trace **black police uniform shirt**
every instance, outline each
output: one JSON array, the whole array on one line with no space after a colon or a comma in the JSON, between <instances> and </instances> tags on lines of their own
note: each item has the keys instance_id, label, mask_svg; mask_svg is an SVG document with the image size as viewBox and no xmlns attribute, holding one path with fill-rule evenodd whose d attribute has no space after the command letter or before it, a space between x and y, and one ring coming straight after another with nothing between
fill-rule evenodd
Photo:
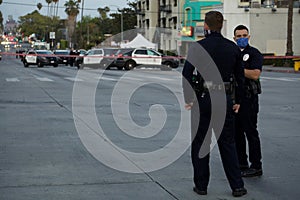
<instances>
[{"instance_id":1,"label":"black police uniform shirt","mask_svg":"<svg viewBox=\"0 0 300 200\"><path fill-rule=\"evenodd\" d=\"M235 101L238 105L242 98L243 94L244 74L244 70L242 66L242 60L241 51L237 45L233 42L223 37L221 33L213 32L205 38L196 42L199 44L206 50L211 57L215 63L219 71L224 82L230 82L230 77L231 79L232 73L234 75L238 86L236 90L236 97ZM193 72L195 68L190 62L186 61L182 73L183 77L188 81L191 86L192 84L192 80ZM190 91L190 87L186 86L187 82L183 80L183 84L184 98L186 103L190 103L193 101L194 95L193 91ZM199 62L201 62L201 57L199 57Z\"/></svg>"},{"instance_id":2,"label":"black police uniform shirt","mask_svg":"<svg viewBox=\"0 0 300 200\"><path fill-rule=\"evenodd\" d=\"M245 49L242 50L243 67L246 69L252 70L259 69L261 72L262 70L263 60L263 56L258 49L255 48L249 45L247 45Z\"/></svg>"}]
</instances>

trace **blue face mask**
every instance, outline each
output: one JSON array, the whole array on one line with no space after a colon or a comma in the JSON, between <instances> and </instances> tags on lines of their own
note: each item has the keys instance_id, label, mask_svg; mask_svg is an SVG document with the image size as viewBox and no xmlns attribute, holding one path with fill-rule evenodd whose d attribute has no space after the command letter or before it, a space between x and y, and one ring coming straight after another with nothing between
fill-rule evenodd
<instances>
[{"instance_id":1,"label":"blue face mask","mask_svg":"<svg viewBox=\"0 0 300 200\"><path fill-rule=\"evenodd\" d=\"M237 44L240 48L245 48L248 44L249 39L247 38L239 38L239 40L238 38L236 42Z\"/></svg>"}]
</instances>

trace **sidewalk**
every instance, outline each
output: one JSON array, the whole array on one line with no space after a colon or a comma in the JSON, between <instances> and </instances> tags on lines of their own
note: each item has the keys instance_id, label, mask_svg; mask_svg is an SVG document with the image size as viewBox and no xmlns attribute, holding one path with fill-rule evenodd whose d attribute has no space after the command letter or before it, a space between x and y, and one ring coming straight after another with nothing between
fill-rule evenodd
<instances>
[{"instance_id":1,"label":"sidewalk","mask_svg":"<svg viewBox=\"0 0 300 200\"><path fill-rule=\"evenodd\" d=\"M288 73L300 73L300 71L295 71L294 68L288 67L275 67L270 65L267 65L263 66L263 71L275 72Z\"/></svg>"}]
</instances>

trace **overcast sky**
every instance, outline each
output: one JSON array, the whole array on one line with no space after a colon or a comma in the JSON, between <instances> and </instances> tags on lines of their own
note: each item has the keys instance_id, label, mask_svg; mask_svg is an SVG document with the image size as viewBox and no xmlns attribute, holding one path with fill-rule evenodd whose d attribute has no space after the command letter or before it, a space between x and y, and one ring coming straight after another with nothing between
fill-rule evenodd
<instances>
[{"instance_id":1,"label":"overcast sky","mask_svg":"<svg viewBox=\"0 0 300 200\"><path fill-rule=\"evenodd\" d=\"M3 0L2 4L0 5L0 9L2 13L4 20L4 24L7 19L8 19L8 15L12 15L14 20L18 21L18 18L34 11L34 10L38 10L36 5L40 2L43 6L42 8L39 12L43 15L47 15L48 8L47 4L45 0ZM117 11L117 7L124 8L124 7L128 7L127 5L127 1L125 0L84 0L84 15L89 15L93 17L99 16L99 13L97 12L97 8L106 6L110 7L111 11ZM67 16L65 12L64 11L64 5L67 0L59 0L59 15L61 19L67 18ZM81 16L81 13L79 13L79 16ZM81 8L81 3L80 6Z\"/></svg>"}]
</instances>

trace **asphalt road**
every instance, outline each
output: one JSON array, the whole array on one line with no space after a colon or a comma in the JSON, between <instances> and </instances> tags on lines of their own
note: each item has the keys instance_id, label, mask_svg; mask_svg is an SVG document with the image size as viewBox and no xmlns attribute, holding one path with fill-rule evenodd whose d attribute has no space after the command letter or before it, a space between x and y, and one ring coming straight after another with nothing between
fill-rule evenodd
<instances>
[{"instance_id":1,"label":"asphalt road","mask_svg":"<svg viewBox=\"0 0 300 200\"><path fill-rule=\"evenodd\" d=\"M207 196L199 196L193 192L192 171L190 149L185 143L188 132L186 127L189 123L188 112L183 110L180 70L166 71L142 69L127 72L114 70L109 71L86 69L78 73L77 69L61 65L57 68L50 67L38 68L34 66L25 69L16 57L3 56L0 67L0 200L61 199L82 199L86 200L99 199L164 199L209 199L233 199L223 171L217 147L211 152L211 178ZM263 91L260 97L259 130L261 134L264 176L245 179L245 186L248 190L248 194L240 199L255 200L268 200L299 199L300 193L299 187L300 149L299 129L300 115L300 74L263 72L261 79ZM179 140L175 140L182 125L185 133Z\"/></svg>"}]
</instances>

